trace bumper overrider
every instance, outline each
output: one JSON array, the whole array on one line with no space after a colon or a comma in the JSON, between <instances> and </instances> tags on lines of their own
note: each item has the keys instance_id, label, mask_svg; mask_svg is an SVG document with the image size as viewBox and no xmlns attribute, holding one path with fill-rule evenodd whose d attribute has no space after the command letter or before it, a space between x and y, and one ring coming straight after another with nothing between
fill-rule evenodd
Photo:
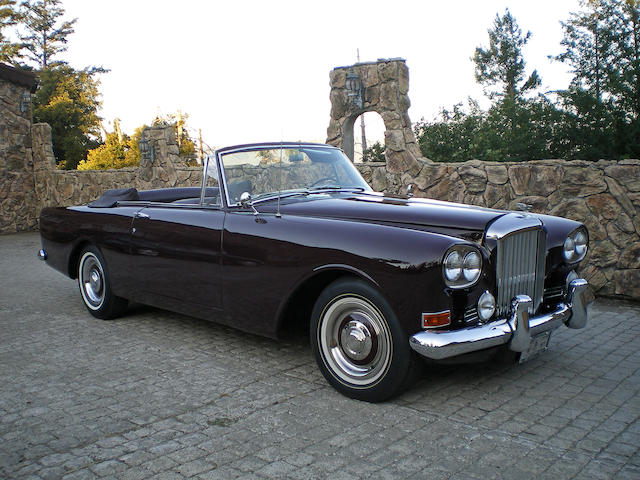
<instances>
[{"instance_id":1,"label":"bumper overrider","mask_svg":"<svg viewBox=\"0 0 640 480\"><path fill-rule=\"evenodd\" d=\"M585 279L575 279L570 282L565 303L560 303L553 312L547 313L530 318L528 311L533 301L526 295L518 295L513 298L509 317L477 326L451 331L422 331L409 338L411 348L424 357L436 360L443 359L507 344L510 350L517 352L525 352L528 348L532 337L543 332L553 330L564 324L570 328L582 328L586 325L589 307L593 301L594 296Z\"/></svg>"}]
</instances>

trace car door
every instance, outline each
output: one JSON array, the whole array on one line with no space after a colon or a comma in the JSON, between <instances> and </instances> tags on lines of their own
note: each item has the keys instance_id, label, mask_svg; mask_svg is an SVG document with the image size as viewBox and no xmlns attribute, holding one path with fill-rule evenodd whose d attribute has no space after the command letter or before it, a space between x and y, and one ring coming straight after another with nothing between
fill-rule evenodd
<instances>
[{"instance_id":1,"label":"car door","mask_svg":"<svg viewBox=\"0 0 640 480\"><path fill-rule=\"evenodd\" d=\"M217 207L201 207L196 205L162 204L158 203L149 205L138 212L133 221L131 240L131 254L133 274L137 280L133 297L140 302L197 316L205 316L220 309L222 305L221 276L221 240L225 212Z\"/></svg>"}]
</instances>

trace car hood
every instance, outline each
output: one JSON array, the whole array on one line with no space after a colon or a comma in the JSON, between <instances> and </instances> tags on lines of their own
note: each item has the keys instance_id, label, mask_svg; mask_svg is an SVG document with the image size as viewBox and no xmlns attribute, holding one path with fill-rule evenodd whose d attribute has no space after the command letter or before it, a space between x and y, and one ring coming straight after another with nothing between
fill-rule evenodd
<instances>
[{"instance_id":1,"label":"car hood","mask_svg":"<svg viewBox=\"0 0 640 480\"><path fill-rule=\"evenodd\" d=\"M489 223L508 212L428 199L407 198L388 196L374 193L352 194L348 195L328 193L309 195L303 198L283 199L281 206L281 213L294 215L313 216L387 224L435 231L444 233L442 229L449 231L468 231L483 232ZM271 201L268 210L273 208Z\"/></svg>"}]
</instances>

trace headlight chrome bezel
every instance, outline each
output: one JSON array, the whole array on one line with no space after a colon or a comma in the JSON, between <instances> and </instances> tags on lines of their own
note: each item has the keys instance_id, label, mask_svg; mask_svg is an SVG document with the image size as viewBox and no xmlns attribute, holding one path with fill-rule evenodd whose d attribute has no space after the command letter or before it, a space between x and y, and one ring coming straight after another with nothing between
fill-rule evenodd
<instances>
[{"instance_id":1,"label":"headlight chrome bezel","mask_svg":"<svg viewBox=\"0 0 640 480\"><path fill-rule=\"evenodd\" d=\"M476 247L472 245L461 244L452 246L445 252L442 262L442 273L445 284L450 288L459 289L471 287L479 281L482 273L484 261L481 251Z\"/></svg>"},{"instance_id":2,"label":"headlight chrome bezel","mask_svg":"<svg viewBox=\"0 0 640 480\"><path fill-rule=\"evenodd\" d=\"M565 263L572 264L578 263L584 259L588 251L589 236L586 228L581 226L568 235L562 246L562 256Z\"/></svg>"}]
</instances>

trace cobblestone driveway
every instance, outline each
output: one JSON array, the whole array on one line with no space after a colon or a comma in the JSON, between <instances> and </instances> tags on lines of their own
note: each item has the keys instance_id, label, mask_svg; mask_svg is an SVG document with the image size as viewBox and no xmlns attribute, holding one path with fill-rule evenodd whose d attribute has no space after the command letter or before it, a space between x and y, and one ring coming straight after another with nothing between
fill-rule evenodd
<instances>
[{"instance_id":1,"label":"cobblestone driveway","mask_svg":"<svg viewBox=\"0 0 640 480\"><path fill-rule=\"evenodd\" d=\"M0 235L0 478L116 478L120 479L225 478L419 478L432 479L549 478L640 478L640 307L600 301L587 328L581 331L557 330L547 353L522 366L485 363L472 366L439 366L431 369L413 389L391 402L373 405L344 398L328 386L317 370L308 346L304 341L277 342L248 335L207 322L140 306L120 320L105 322L92 318L82 305L75 284L35 259L40 240L36 234Z\"/></svg>"}]
</instances>

